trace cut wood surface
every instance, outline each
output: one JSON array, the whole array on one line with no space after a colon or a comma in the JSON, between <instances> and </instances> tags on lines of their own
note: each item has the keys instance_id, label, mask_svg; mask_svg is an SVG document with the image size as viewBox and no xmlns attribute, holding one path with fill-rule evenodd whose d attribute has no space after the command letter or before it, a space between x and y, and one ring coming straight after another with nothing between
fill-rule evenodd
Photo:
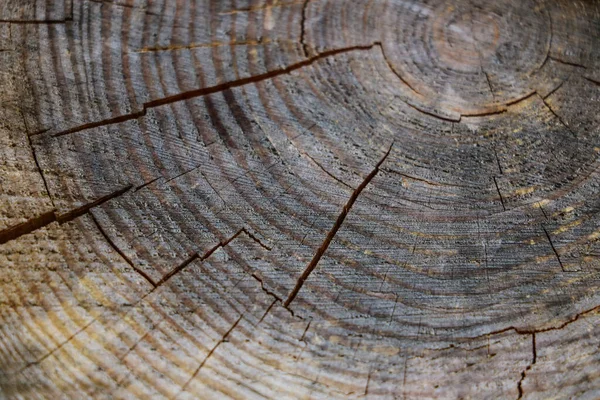
<instances>
[{"instance_id":1,"label":"cut wood surface","mask_svg":"<svg viewBox=\"0 0 600 400\"><path fill-rule=\"evenodd\" d=\"M463 0L0 0L0 398L241 398L378 398L385 399L460 398L600 398L600 1Z\"/></svg>"}]
</instances>

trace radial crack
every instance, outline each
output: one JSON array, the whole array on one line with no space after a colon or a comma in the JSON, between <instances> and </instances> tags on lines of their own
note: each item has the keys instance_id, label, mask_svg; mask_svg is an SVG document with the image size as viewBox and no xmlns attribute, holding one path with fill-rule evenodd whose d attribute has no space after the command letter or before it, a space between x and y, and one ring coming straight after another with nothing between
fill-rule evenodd
<instances>
[{"instance_id":1,"label":"radial crack","mask_svg":"<svg viewBox=\"0 0 600 400\"><path fill-rule=\"evenodd\" d=\"M546 98L544 98L538 94L538 95L543 102L546 107L571 134L576 138L578 138L576 134L564 120L554 111L550 105L546 100Z\"/></svg>"},{"instance_id":2,"label":"radial crack","mask_svg":"<svg viewBox=\"0 0 600 400\"><path fill-rule=\"evenodd\" d=\"M357 200L361 193L378 173L382 165L389 155L393 147L393 143L391 144L388 150L368 176L364 180L354 191L346 204L345 204L334 225L327 235L321 245L317 250L312 259L304 271L302 275L298 278L297 283L285 302L284 307L288 307L298 294L306 280L314 270L340 228L355 202Z\"/></svg>"},{"instance_id":3,"label":"radial crack","mask_svg":"<svg viewBox=\"0 0 600 400\"><path fill-rule=\"evenodd\" d=\"M310 55L309 48L305 40L306 32L306 17L308 5L310 1L311 0L304 0L301 17L301 25L300 42L302 46L304 54L304 56L308 58Z\"/></svg>"},{"instance_id":4,"label":"radial crack","mask_svg":"<svg viewBox=\"0 0 600 400\"><path fill-rule=\"evenodd\" d=\"M590 82L600 86L600 81L586 76L583 77L583 78Z\"/></svg>"},{"instance_id":5,"label":"radial crack","mask_svg":"<svg viewBox=\"0 0 600 400\"><path fill-rule=\"evenodd\" d=\"M42 214L22 223L12 226L0 231L0 245L13 240L25 235L31 233L52 223L57 222L62 225L71 221L83 215L93 208L122 195L133 187L129 185L121 189L108 195L102 197L92 202L72 210L64 214L58 214L55 210Z\"/></svg>"},{"instance_id":6,"label":"radial crack","mask_svg":"<svg viewBox=\"0 0 600 400\"><path fill-rule=\"evenodd\" d=\"M50 193L49 186L40 164L34 147L31 138L29 134L29 128L27 123L27 119L24 114L22 110L20 112L27 134L28 143L31 149L31 152L35 163L39 173L41 177L46 191L51 203L54 207L54 202ZM43 131L47 131L47 129Z\"/></svg>"},{"instance_id":7,"label":"radial crack","mask_svg":"<svg viewBox=\"0 0 600 400\"><path fill-rule=\"evenodd\" d=\"M206 252L201 257L199 253L195 253L190 256L178 266L174 268L169 272L161 279L156 283L156 288L162 285L172 278L175 275L180 272L193 262L197 260L203 261L210 257L211 255L219 249L226 246L234 240L240 235L244 233L250 238L257 243L266 250L271 251L271 247L264 244L254 235L245 228L242 228L229 238L227 240L219 242L218 244L214 246Z\"/></svg>"},{"instance_id":8,"label":"radial crack","mask_svg":"<svg viewBox=\"0 0 600 400\"><path fill-rule=\"evenodd\" d=\"M502 195L498 185L496 177L494 175L493 180L498 194L504 211L506 211L505 203Z\"/></svg>"},{"instance_id":9,"label":"radial crack","mask_svg":"<svg viewBox=\"0 0 600 400\"><path fill-rule=\"evenodd\" d=\"M28 363L23 367L19 371L20 374L22 372L34 365L38 365L58 351L71 341L95 322L97 319L96 317L89 322L70 336L56 347L47 353L43 356L34 361Z\"/></svg>"},{"instance_id":10,"label":"radial crack","mask_svg":"<svg viewBox=\"0 0 600 400\"><path fill-rule=\"evenodd\" d=\"M588 68L584 65L577 63L564 60L551 55L547 57L554 61L562 64L579 68L583 69L587 69Z\"/></svg>"},{"instance_id":11,"label":"radial crack","mask_svg":"<svg viewBox=\"0 0 600 400\"><path fill-rule=\"evenodd\" d=\"M519 381L517 386L518 392L518 396L517 400L520 400L523 396L523 391L522 384L526 376L527 371L529 371L536 363L537 359L536 338L536 334L532 332L532 360L530 364L521 372L521 377Z\"/></svg>"},{"instance_id":12,"label":"radial crack","mask_svg":"<svg viewBox=\"0 0 600 400\"><path fill-rule=\"evenodd\" d=\"M481 67L481 71L482 71L486 78L487 83L490 91L492 95L492 97L495 97L495 94L490 80L489 75L483 68L484 67Z\"/></svg>"},{"instance_id":13,"label":"radial crack","mask_svg":"<svg viewBox=\"0 0 600 400\"><path fill-rule=\"evenodd\" d=\"M497 152L495 145L493 149L495 157L499 171L499 172L502 176L503 173L503 170L501 166L499 158Z\"/></svg>"},{"instance_id":14,"label":"radial crack","mask_svg":"<svg viewBox=\"0 0 600 400\"><path fill-rule=\"evenodd\" d=\"M148 186L162 178L163 178L162 176L153 179L147 182L142 184L135 188L134 192L136 192Z\"/></svg>"},{"instance_id":15,"label":"radial crack","mask_svg":"<svg viewBox=\"0 0 600 400\"><path fill-rule=\"evenodd\" d=\"M3 244L40 229L56 221L56 215L53 210L30 219L22 223L3 229L0 233L0 244Z\"/></svg>"},{"instance_id":16,"label":"radial crack","mask_svg":"<svg viewBox=\"0 0 600 400\"><path fill-rule=\"evenodd\" d=\"M215 345L209 352L203 360L196 369L192 375L181 388L179 392L172 398L176 398L180 393L184 392L187 387L191 382L195 378L202 368L217 349L222 343L226 342L228 337L231 333L237 326L242 319L244 315L240 315L240 316L230 328Z\"/></svg>"},{"instance_id":17,"label":"radial crack","mask_svg":"<svg viewBox=\"0 0 600 400\"><path fill-rule=\"evenodd\" d=\"M549 234L544 226L542 224L542 228L546 236L555 255L558 261L563 272L566 272L564 268L564 266L562 262L559 254L553 243Z\"/></svg>"},{"instance_id":18,"label":"radial crack","mask_svg":"<svg viewBox=\"0 0 600 400\"><path fill-rule=\"evenodd\" d=\"M146 116L147 110L185 100L217 93L227 90L261 82L280 76L285 75L311 65L320 60L341 54L358 51L367 51L381 44L377 42L370 45L362 46L355 46L336 49L323 52L300 62L283 68L277 69L261 74L219 84L203 88L195 89L177 94L161 98L144 103L141 111L139 111L81 125L56 133L52 137L58 137L79 132L88 129L120 123Z\"/></svg>"}]
</instances>

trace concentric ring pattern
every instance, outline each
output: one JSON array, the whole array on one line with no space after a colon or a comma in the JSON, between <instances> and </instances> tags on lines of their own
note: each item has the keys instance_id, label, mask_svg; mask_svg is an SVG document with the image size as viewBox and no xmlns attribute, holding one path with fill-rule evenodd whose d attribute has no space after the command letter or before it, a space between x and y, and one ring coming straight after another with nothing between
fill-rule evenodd
<instances>
[{"instance_id":1,"label":"concentric ring pattern","mask_svg":"<svg viewBox=\"0 0 600 400\"><path fill-rule=\"evenodd\" d=\"M7 69L3 79L3 186L0 317L0 392L7 396L45 395L132 398L378 397L382 398L576 396L598 389L598 313L600 277L600 163L600 6L598 2L539 1L293 0L82 0L9 2L0 7L0 56Z\"/></svg>"}]
</instances>

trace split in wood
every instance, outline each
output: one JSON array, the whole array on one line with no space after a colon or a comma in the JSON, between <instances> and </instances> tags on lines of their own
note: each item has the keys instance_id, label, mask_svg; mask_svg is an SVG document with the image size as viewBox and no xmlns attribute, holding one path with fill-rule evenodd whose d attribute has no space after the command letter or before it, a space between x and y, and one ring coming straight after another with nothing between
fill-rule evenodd
<instances>
[{"instance_id":1,"label":"split in wood","mask_svg":"<svg viewBox=\"0 0 600 400\"><path fill-rule=\"evenodd\" d=\"M298 294L305 282L316 267L343 223L355 202L357 200L361 193L378 173L380 169L380 167L389 155L393 147L393 143L391 144L388 150L368 176L363 181L354 191L339 215L334 225L327 235L320 247L317 250L312 259L305 269L303 273L299 278L295 286L284 303L284 307L288 307Z\"/></svg>"},{"instance_id":2,"label":"split in wood","mask_svg":"<svg viewBox=\"0 0 600 400\"><path fill-rule=\"evenodd\" d=\"M127 186L108 195L102 197L92 202L72 210L64 214L58 214L55 210L39 215L24 222L5 229L0 232L0 244L3 244L45 227L51 223L56 222L62 225L71 221L87 213L89 210L124 194L132 188L132 184Z\"/></svg>"},{"instance_id":3,"label":"split in wood","mask_svg":"<svg viewBox=\"0 0 600 400\"><path fill-rule=\"evenodd\" d=\"M202 256L198 253L195 253L188 257L183 263L178 266L174 268L169 272L161 279L156 283L156 288L162 285L184 269L190 264L196 260L203 261L210 257L214 252L221 248L226 246L243 233L259 244L259 245L270 252L271 248L263 243L254 235L245 228L242 228L236 232L236 233L226 240L221 242L214 246L206 252Z\"/></svg>"}]
</instances>

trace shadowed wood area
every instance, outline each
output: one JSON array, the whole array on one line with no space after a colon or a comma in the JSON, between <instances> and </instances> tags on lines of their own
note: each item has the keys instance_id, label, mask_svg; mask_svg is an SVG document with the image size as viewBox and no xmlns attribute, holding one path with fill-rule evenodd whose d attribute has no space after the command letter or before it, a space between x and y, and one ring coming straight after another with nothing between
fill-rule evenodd
<instances>
[{"instance_id":1,"label":"shadowed wood area","mask_svg":"<svg viewBox=\"0 0 600 400\"><path fill-rule=\"evenodd\" d=\"M341 398L406 399L439 398L599 398L600 392L600 1L530 0L0 0L0 398L145 398L168 399Z\"/></svg>"}]
</instances>

